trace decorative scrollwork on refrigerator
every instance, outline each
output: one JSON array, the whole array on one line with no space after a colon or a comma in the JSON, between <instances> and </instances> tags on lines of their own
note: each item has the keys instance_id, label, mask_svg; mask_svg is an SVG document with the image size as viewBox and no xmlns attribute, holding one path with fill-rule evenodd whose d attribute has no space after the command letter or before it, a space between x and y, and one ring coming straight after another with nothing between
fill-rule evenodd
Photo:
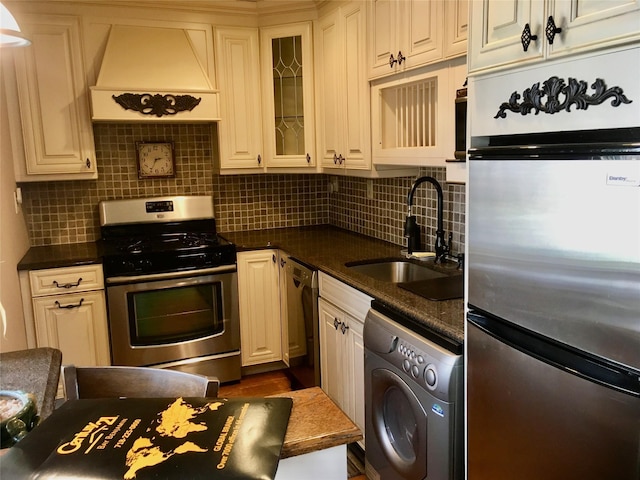
<instances>
[{"instance_id":1,"label":"decorative scrollwork on refrigerator","mask_svg":"<svg viewBox=\"0 0 640 480\"><path fill-rule=\"evenodd\" d=\"M506 118L508 111L519 113L523 116L533 112L536 116L539 112L554 114L562 111L571 112L571 107L575 106L576 110L587 110L590 105L600 105L610 98L613 107L633 102L625 96L621 87L615 86L608 89L604 79L597 78L590 88L594 90L593 94L587 93L587 82L569 77L567 81L553 75L547 80L542 83L542 88L539 81L526 89L520 94L516 91L511 94L509 101L501 104L497 113L494 118Z\"/></svg>"}]
</instances>

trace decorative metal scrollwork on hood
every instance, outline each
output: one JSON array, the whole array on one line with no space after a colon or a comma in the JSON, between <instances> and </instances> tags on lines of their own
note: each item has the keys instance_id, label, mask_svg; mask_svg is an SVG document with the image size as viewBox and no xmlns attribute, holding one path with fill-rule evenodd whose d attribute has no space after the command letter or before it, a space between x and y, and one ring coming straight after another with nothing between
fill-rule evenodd
<instances>
[{"instance_id":1,"label":"decorative metal scrollwork on hood","mask_svg":"<svg viewBox=\"0 0 640 480\"><path fill-rule=\"evenodd\" d=\"M112 98L125 109L134 110L146 115L154 115L158 117L165 115L174 115L180 112L193 110L202 100L189 95L153 94L145 94L124 93L118 96L113 95Z\"/></svg>"},{"instance_id":2,"label":"decorative metal scrollwork on hood","mask_svg":"<svg viewBox=\"0 0 640 480\"><path fill-rule=\"evenodd\" d=\"M533 112L537 115L540 112L553 114L564 110L571 113L571 107L575 106L577 110L586 110L591 105L599 105L612 97L611 106L616 107L622 104L627 104L633 102L624 95L622 88L616 86L607 89L605 81L599 78L590 86L595 92L591 95L587 93L587 82L569 77L568 83L555 75L542 83L542 89L539 82L535 83L532 87L524 90L521 95L517 92L512 93L508 102L503 102L494 118L506 118L506 111L518 112L523 116ZM564 99L559 98L564 94ZM522 102L518 102L522 97Z\"/></svg>"}]
</instances>

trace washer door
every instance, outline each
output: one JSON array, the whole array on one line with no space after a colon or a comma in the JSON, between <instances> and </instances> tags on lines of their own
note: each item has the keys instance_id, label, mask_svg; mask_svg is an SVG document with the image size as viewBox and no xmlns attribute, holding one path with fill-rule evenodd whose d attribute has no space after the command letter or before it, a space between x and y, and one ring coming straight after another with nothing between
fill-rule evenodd
<instances>
[{"instance_id":1,"label":"washer door","mask_svg":"<svg viewBox=\"0 0 640 480\"><path fill-rule=\"evenodd\" d=\"M377 440L389 463L403 478L412 479L422 479L426 477L427 467L427 415L415 394L403 379L396 374L386 369L375 369L371 372L372 412L372 419L373 427Z\"/></svg>"}]
</instances>

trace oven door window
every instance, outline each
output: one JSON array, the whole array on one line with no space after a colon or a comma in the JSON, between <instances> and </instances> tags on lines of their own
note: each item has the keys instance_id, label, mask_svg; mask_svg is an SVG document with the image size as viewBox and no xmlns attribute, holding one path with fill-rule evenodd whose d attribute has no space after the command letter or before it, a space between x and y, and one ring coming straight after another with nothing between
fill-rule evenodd
<instances>
[{"instance_id":1,"label":"oven door window","mask_svg":"<svg viewBox=\"0 0 640 480\"><path fill-rule=\"evenodd\" d=\"M134 346L155 345L182 342L214 335L222 333L224 328L222 305L222 285L220 281L212 283L137 292L131 292L127 294L130 319L131 334L131 343Z\"/></svg>"}]
</instances>

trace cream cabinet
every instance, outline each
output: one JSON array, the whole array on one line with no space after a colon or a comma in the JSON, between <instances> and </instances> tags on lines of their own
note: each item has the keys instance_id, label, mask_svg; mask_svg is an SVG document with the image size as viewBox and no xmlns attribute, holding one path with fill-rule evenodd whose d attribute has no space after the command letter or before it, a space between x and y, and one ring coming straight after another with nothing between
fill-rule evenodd
<instances>
[{"instance_id":1,"label":"cream cabinet","mask_svg":"<svg viewBox=\"0 0 640 480\"><path fill-rule=\"evenodd\" d=\"M260 29L260 54L263 101L263 124L264 162L266 167L315 169L317 164L315 156L315 124L312 35L312 22L303 22L278 26L264 27Z\"/></svg>"},{"instance_id":2,"label":"cream cabinet","mask_svg":"<svg viewBox=\"0 0 640 480\"><path fill-rule=\"evenodd\" d=\"M479 0L471 2L471 29L469 47L469 72L478 72L497 67L504 67L568 55L608 47L636 42L640 39L640 0L568 0L562 1L540 0Z\"/></svg>"},{"instance_id":3,"label":"cream cabinet","mask_svg":"<svg viewBox=\"0 0 640 480\"><path fill-rule=\"evenodd\" d=\"M314 121L313 62L311 23L302 23L262 28L220 27L215 29L216 49L216 60L221 99L222 119L217 127L220 149L220 173L298 172L316 169Z\"/></svg>"},{"instance_id":4,"label":"cream cabinet","mask_svg":"<svg viewBox=\"0 0 640 480\"><path fill-rule=\"evenodd\" d=\"M369 78L375 78L401 72L466 53L466 46L468 19L468 0L373 0L370 5L368 29L369 35Z\"/></svg>"},{"instance_id":5,"label":"cream cabinet","mask_svg":"<svg viewBox=\"0 0 640 480\"><path fill-rule=\"evenodd\" d=\"M321 272L319 276L319 286L320 292L319 309L322 389L350 418L361 430L365 432L364 362L364 350L363 335L364 321L372 300L369 296Z\"/></svg>"},{"instance_id":6,"label":"cream cabinet","mask_svg":"<svg viewBox=\"0 0 640 480\"><path fill-rule=\"evenodd\" d=\"M259 33L257 28L232 28L215 28L216 57L218 64L218 82L221 93L221 104L222 120L218 125L220 152L220 170L258 168L264 167L262 131L263 116L261 110L262 97L261 93L259 47Z\"/></svg>"},{"instance_id":7,"label":"cream cabinet","mask_svg":"<svg viewBox=\"0 0 640 480\"><path fill-rule=\"evenodd\" d=\"M28 284L23 285L24 298L31 298L31 310L25 309L26 318L32 317L35 336L35 347L53 347L62 350L63 363L84 366L111 365L102 266L92 265L36 270L28 271Z\"/></svg>"},{"instance_id":8,"label":"cream cabinet","mask_svg":"<svg viewBox=\"0 0 640 480\"><path fill-rule=\"evenodd\" d=\"M238 252L237 259L241 347L242 367L282 360L282 332L280 310L280 291L278 250L258 250L256 251Z\"/></svg>"},{"instance_id":9,"label":"cream cabinet","mask_svg":"<svg viewBox=\"0 0 640 480\"><path fill-rule=\"evenodd\" d=\"M366 68L366 14L364 2L351 2L321 17L317 24L314 43L316 54L318 118L317 133L318 155L322 167L332 169L350 169L371 170L370 141L370 114L369 87Z\"/></svg>"},{"instance_id":10,"label":"cream cabinet","mask_svg":"<svg viewBox=\"0 0 640 480\"><path fill-rule=\"evenodd\" d=\"M16 163L16 179L23 182L50 180L97 179L97 169L86 78L80 34L80 21L78 17L61 15L34 15L26 14L21 16L21 26L25 34L33 42L30 46L12 51L15 61L15 82L8 82L8 90L16 90L20 115L10 117L11 136L23 139L24 153L13 155L18 159L25 159Z\"/></svg>"},{"instance_id":11,"label":"cream cabinet","mask_svg":"<svg viewBox=\"0 0 640 480\"><path fill-rule=\"evenodd\" d=\"M463 86L466 76L466 63L463 57L420 68L412 72L410 76L399 76L372 82L371 97L372 156L374 165L398 166L403 165L444 167L446 160L454 158L455 146L455 113L454 108L457 89Z\"/></svg>"}]
</instances>

